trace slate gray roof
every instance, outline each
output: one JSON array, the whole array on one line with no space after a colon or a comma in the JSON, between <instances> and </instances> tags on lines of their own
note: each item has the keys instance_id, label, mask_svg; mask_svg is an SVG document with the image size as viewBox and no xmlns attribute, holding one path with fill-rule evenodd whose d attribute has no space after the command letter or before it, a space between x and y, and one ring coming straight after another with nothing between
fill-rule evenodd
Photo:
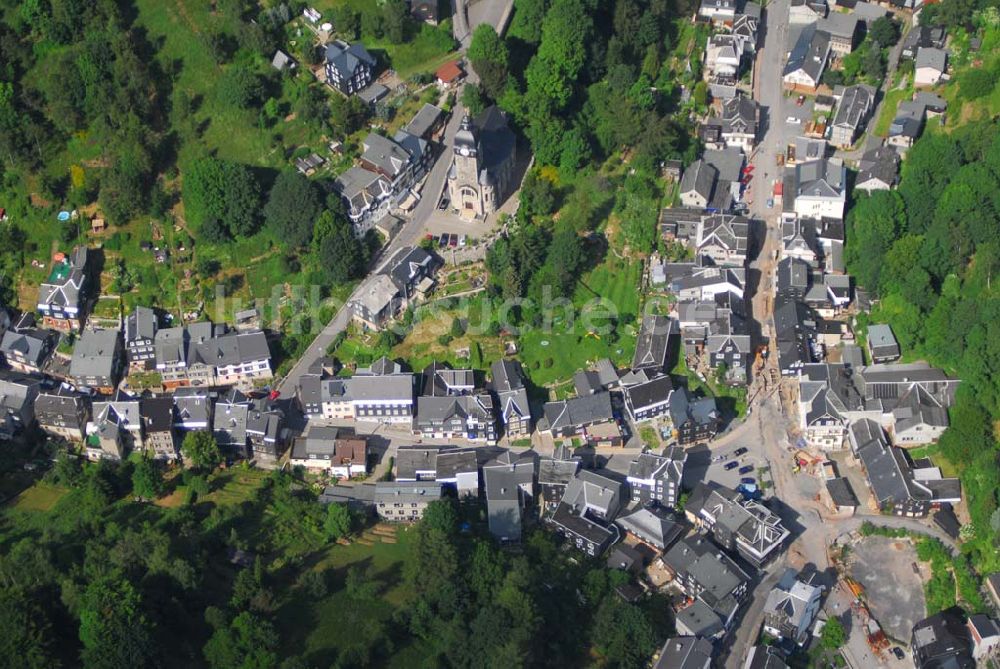
<instances>
[{"instance_id":1,"label":"slate gray roof","mask_svg":"<svg viewBox=\"0 0 1000 669\"><path fill-rule=\"evenodd\" d=\"M366 49L362 43L358 42L350 44L341 40L337 40L328 44L326 51L326 60L337 68L345 78L350 78L362 63L372 68L376 67L377 61Z\"/></svg>"},{"instance_id":2,"label":"slate gray roof","mask_svg":"<svg viewBox=\"0 0 1000 669\"><path fill-rule=\"evenodd\" d=\"M419 137L423 137L428 134L430 130L438 121L444 112L436 106L426 102L421 109L415 114L405 128L407 132Z\"/></svg>"},{"instance_id":3,"label":"slate gray roof","mask_svg":"<svg viewBox=\"0 0 1000 669\"><path fill-rule=\"evenodd\" d=\"M155 312L149 308L141 306L137 306L133 312L126 320L125 327L125 339L126 343L142 339L153 340L157 329L157 320Z\"/></svg>"},{"instance_id":4,"label":"slate gray roof","mask_svg":"<svg viewBox=\"0 0 1000 669\"><path fill-rule=\"evenodd\" d=\"M594 470L579 470L576 475L568 484L562 500L562 504L569 506L579 514L588 509L595 509L605 516L608 521L612 520L617 512L624 492L624 484L620 481L605 474Z\"/></svg>"},{"instance_id":5,"label":"slate gray roof","mask_svg":"<svg viewBox=\"0 0 1000 669\"><path fill-rule=\"evenodd\" d=\"M749 583L750 578L734 561L724 554L709 539L698 536L690 536L680 540L663 555L663 562L678 575L690 577L698 587L705 590L697 597L723 618L728 619L730 614L738 605L734 594L740 586Z\"/></svg>"},{"instance_id":6,"label":"slate gray roof","mask_svg":"<svg viewBox=\"0 0 1000 669\"><path fill-rule=\"evenodd\" d=\"M500 416L505 423L514 417L518 419L531 416L530 406L522 367L519 361L513 360L500 360L493 363L491 367L493 385L498 396Z\"/></svg>"},{"instance_id":7,"label":"slate gray roof","mask_svg":"<svg viewBox=\"0 0 1000 669\"><path fill-rule=\"evenodd\" d=\"M842 196L846 187L846 170L841 161L833 159L825 159L796 164L795 169L797 186L797 195L805 195L815 197L837 198Z\"/></svg>"},{"instance_id":8,"label":"slate gray roof","mask_svg":"<svg viewBox=\"0 0 1000 669\"><path fill-rule=\"evenodd\" d=\"M783 76L802 70L814 81L818 81L825 66L830 47L830 34L824 31L816 29L813 24L801 32L791 51L783 72Z\"/></svg>"},{"instance_id":9,"label":"slate gray roof","mask_svg":"<svg viewBox=\"0 0 1000 669\"><path fill-rule=\"evenodd\" d=\"M931 394L918 385L913 385L900 399L898 404L892 411L895 422L894 431L899 434L912 428L927 425L935 427L947 427L949 423L948 411Z\"/></svg>"},{"instance_id":10,"label":"slate gray roof","mask_svg":"<svg viewBox=\"0 0 1000 669\"><path fill-rule=\"evenodd\" d=\"M711 200L715 184L718 178L718 170L700 158L693 163L683 173L680 184L679 193L698 192L706 201Z\"/></svg>"},{"instance_id":11,"label":"slate gray roof","mask_svg":"<svg viewBox=\"0 0 1000 669\"><path fill-rule=\"evenodd\" d=\"M619 517L615 522L619 527L660 550L664 550L675 542L684 531L684 527L666 510L661 507L644 506L626 515Z\"/></svg>"},{"instance_id":12,"label":"slate gray roof","mask_svg":"<svg viewBox=\"0 0 1000 669\"><path fill-rule=\"evenodd\" d=\"M872 349L890 348L894 349L898 352L899 345L892 331L891 327L887 324L871 324L868 329L868 342Z\"/></svg>"},{"instance_id":13,"label":"slate gray roof","mask_svg":"<svg viewBox=\"0 0 1000 669\"><path fill-rule=\"evenodd\" d=\"M873 180L881 181L891 187L895 185L897 181L900 160L897 152L889 146L870 149L864 153L859 163L859 172L856 183L860 185Z\"/></svg>"},{"instance_id":14,"label":"slate gray roof","mask_svg":"<svg viewBox=\"0 0 1000 669\"><path fill-rule=\"evenodd\" d=\"M168 432L172 430L173 424L173 399L168 396L142 398L140 402L140 408L144 429L147 433L152 432Z\"/></svg>"},{"instance_id":15,"label":"slate gray roof","mask_svg":"<svg viewBox=\"0 0 1000 669\"><path fill-rule=\"evenodd\" d=\"M440 397L452 395L464 394L472 391L475 386L475 380L473 370L469 369L452 369L444 363L433 362L423 370L423 386L421 395L427 397Z\"/></svg>"},{"instance_id":16,"label":"slate gray roof","mask_svg":"<svg viewBox=\"0 0 1000 669\"><path fill-rule=\"evenodd\" d=\"M660 656L652 669L709 669L714 651L711 643L703 638L688 636L677 636L667 640L660 652Z\"/></svg>"},{"instance_id":17,"label":"slate gray roof","mask_svg":"<svg viewBox=\"0 0 1000 669\"><path fill-rule=\"evenodd\" d=\"M494 536L502 540L519 540L521 535L521 494L516 473L505 468L483 468L484 487L486 491L488 522L490 531Z\"/></svg>"},{"instance_id":18,"label":"slate gray roof","mask_svg":"<svg viewBox=\"0 0 1000 669\"><path fill-rule=\"evenodd\" d=\"M118 349L121 333L118 329L113 330L84 330L75 346L70 366L70 373L72 377L79 379L87 377L111 377L115 371L115 354Z\"/></svg>"},{"instance_id":19,"label":"slate gray roof","mask_svg":"<svg viewBox=\"0 0 1000 669\"><path fill-rule=\"evenodd\" d=\"M704 217L698 229L698 237L697 244L699 248L708 244L717 244L728 250L745 254L748 246L749 232L749 222L745 217L725 214L717 214L710 216Z\"/></svg>"},{"instance_id":20,"label":"slate gray roof","mask_svg":"<svg viewBox=\"0 0 1000 669\"><path fill-rule=\"evenodd\" d=\"M663 368L666 362L670 337L675 331L674 321L667 316L645 315L642 320L640 331L637 338L636 349L631 366L633 370L644 369L656 369Z\"/></svg>"},{"instance_id":21,"label":"slate gray roof","mask_svg":"<svg viewBox=\"0 0 1000 669\"><path fill-rule=\"evenodd\" d=\"M476 449L415 445L398 448L395 462L397 480L410 480L427 479L451 481L460 473L476 473L479 468Z\"/></svg>"},{"instance_id":22,"label":"slate gray roof","mask_svg":"<svg viewBox=\"0 0 1000 669\"><path fill-rule=\"evenodd\" d=\"M410 153L396 142L376 133L370 133L363 142L363 149L361 160L366 161L391 178L395 178L402 173L410 162L412 157Z\"/></svg>"},{"instance_id":23,"label":"slate gray roof","mask_svg":"<svg viewBox=\"0 0 1000 669\"><path fill-rule=\"evenodd\" d=\"M175 426L180 426L186 423L191 424L204 423L208 426L214 403L214 395L203 389L193 388L179 388L174 391L172 398L174 403L174 416Z\"/></svg>"},{"instance_id":24,"label":"slate gray roof","mask_svg":"<svg viewBox=\"0 0 1000 669\"><path fill-rule=\"evenodd\" d=\"M73 249L62 262L57 264L63 268L57 273L55 265L49 278L54 280L42 282L40 286L38 305L54 305L62 307L71 306L79 306L86 279L85 273L89 255L89 248L81 246Z\"/></svg>"},{"instance_id":25,"label":"slate gray roof","mask_svg":"<svg viewBox=\"0 0 1000 669\"><path fill-rule=\"evenodd\" d=\"M866 120L875 103L875 88L865 84L856 84L845 88L836 112L833 123L836 126L846 127L856 132ZM835 16L844 16L835 12Z\"/></svg>"},{"instance_id":26,"label":"slate gray roof","mask_svg":"<svg viewBox=\"0 0 1000 669\"><path fill-rule=\"evenodd\" d=\"M841 477L826 480L826 488L834 504L839 507L857 507L859 504L858 500L847 478Z\"/></svg>"},{"instance_id":27,"label":"slate gray roof","mask_svg":"<svg viewBox=\"0 0 1000 669\"><path fill-rule=\"evenodd\" d=\"M853 40L857 32L858 28L859 18L853 13L845 13L834 11L817 21L817 27L832 36L844 40Z\"/></svg>"},{"instance_id":28,"label":"slate gray roof","mask_svg":"<svg viewBox=\"0 0 1000 669\"><path fill-rule=\"evenodd\" d=\"M50 331L30 328L18 330L9 329L3 334L2 343L0 343L0 352L6 356L15 352L29 363L39 368L48 352L50 340L55 335Z\"/></svg>"},{"instance_id":29,"label":"slate gray roof","mask_svg":"<svg viewBox=\"0 0 1000 669\"><path fill-rule=\"evenodd\" d=\"M915 61L915 67L918 69L926 67L933 69L942 73L946 71L947 57L947 53L945 50L931 47L919 47Z\"/></svg>"},{"instance_id":30,"label":"slate gray roof","mask_svg":"<svg viewBox=\"0 0 1000 669\"><path fill-rule=\"evenodd\" d=\"M804 621L810 603L822 588L800 581L796 570L792 568L786 568L778 582L768 594L763 610L765 614L778 614L796 629L800 627Z\"/></svg>"},{"instance_id":31,"label":"slate gray roof","mask_svg":"<svg viewBox=\"0 0 1000 669\"><path fill-rule=\"evenodd\" d=\"M662 375L647 382L631 385L625 388L624 392L627 405L634 418L636 413L646 408L660 403L669 401L674 390L670 375Z\"/></svg>"},{"instance_id":32,"label":"slate gray roof","mask_svg":"<svg viewBox=\"0 0 1000 669\"><path fill-rule=\"evenodd\" d=\"M724 628L722 617L717 613L701 599L696 599L692 603L676 613L676 624L678 629L701 638L710 638L720 633Z\"/></svg>"},{"instance_id":33,"label":"slate gray roof","mask_svg":"<svg viewBox=\"0 0 1000 669\"><path fill-rule=\"evenodd\" d=\"M538 464L538 483L541 485L558 485L565 486L574 478L580 465L579 459L566 460L555 458L540 458Z\"/></svg>"},{"instance_id":34,"label":"slate gray roof","mask_svg":"<svg viewBox=\"0 0 1000 669\"><path fill-rule=\"evenodd\" d=\"M357 166L353 166L336 177L333 186L334 190L349 202L352 208L362 210L378 200L387 197L391 192L391 185L384 176Z\"/></svg>"},{"instance_id":35,"label":"slate gray roof","mask_svg":"<svg viewBox=\"0 0 1000 669\"><path fill-rule=\"evenodd\" d=\"M727 535L735 537L749 550L755 555L763 558L778 548L791 533L782 524L781 519L768 509L755 501L743 500L741 495L735 491L724 486L712 482L699 484L689 498L689 503L685 507L685 512L700 516L712 524L713 528L717 526L725 529Z\"/></svg>"},{"instance_id":36,"label":"slate gray roof","mask_svg":"<svg viewBox=\"0 0 1000 669\"><path fill-rule=\"evenodd\" d=\"M397 503L407 504L412 503L427 503L443 497L443 485L438 482L379 482L375 484L374 502L390 504Z\"/></svg>"},{"instance_id":37,"label":"slate gray roof","mask_svg":"<svg viewBox=\"0 0 1000 669\"><path fill-rule=\"evenodd\" d=\"M382 400L391 401L413 400L413 377L410 373L385 376L356 376L341 380L329 380L329 384L340 383L346 400L361 402Z\"/></svg>"},{"instance_id":38,"label":"slate gray roof","mask_svg":"<svg viewBox=\"0 0 1000 669\"><path fill-rule=\"evenodd\" d=\"M439 425L458 419L464 424L469 416L480 422L494 421L492 398L488 394L482 393L475 395L451 396L422 396L417 398L417 405L415 423L416 427Z\"/></svg>"},{"instance_id":39,"label":"slate gray roof","mask_svg":"<svg viewBox=\"0 0 1000 669\"><path fill-rule=\"evenodd\" d=\"M703 160L718 171L718 182L729 182L734 183L740 181L745 158L741 150L737 147L731 147L720 150L709 149L704 151Z\"/></svg>"},{"instance_id":40,"label":"slate gray roof","mask_svg":"<svg viewBox=\"0 0 1000 669\"><path fill-rule=\"evenodd\" d=\"M613 420L613 414L610 395L607 391L593 395L546 403L543 409L544 415L552 431L560 431L568 427L582 427Z\"/></svg>"}]
</instances>

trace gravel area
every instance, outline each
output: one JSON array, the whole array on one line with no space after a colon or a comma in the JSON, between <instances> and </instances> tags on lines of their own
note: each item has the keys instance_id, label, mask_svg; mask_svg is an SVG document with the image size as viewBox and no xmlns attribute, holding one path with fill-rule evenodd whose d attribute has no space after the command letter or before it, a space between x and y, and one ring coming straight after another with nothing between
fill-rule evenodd
<instances>
[{"instance_id":1,"label":"gravel area","mask_svg":"<svg viewBox=\"0 0 1000 669\"><path fill-rule=\"evenodd\" d=\"M910 640L913 624L925 617L926 609L921 576L913 567L917 562L915 550L908 540L872 536L864 538L852 547L850 572L852 577L865 588L869 609L889 636L898 640Z\"/></svg>"}]
</instances>

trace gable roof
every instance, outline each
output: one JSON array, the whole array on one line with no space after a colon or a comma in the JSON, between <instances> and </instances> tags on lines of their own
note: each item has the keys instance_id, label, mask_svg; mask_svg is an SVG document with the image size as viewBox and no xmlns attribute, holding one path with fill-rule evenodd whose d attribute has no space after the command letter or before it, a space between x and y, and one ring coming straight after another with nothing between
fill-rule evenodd
<instances>
[{"instance_id":1,"label":"gable roof","mask_svg":"<svg viewBox=\"0 0 1000 669\"><path fill-rule=\"evenodd\" d=\"M857 84L845 88L840 100L833 122L835 126L847 127L854 131L861 127L874 104L875 98L875 88L865 84Z\"/></svg>"},{"instance_id":2,"label":"gable roof","mask_svg":"<svg viewBox=\"0 0 1000 669\"><path fill-rule=\"evenodd\" d=\"M640 331L637 337L636 348L633 358L631 368L635 370L652 368L656 369L664 367L668 353L670 336L675 333L674 321L667 316L645 315L642 320Z\"/></svg>"},{"instance_id":3,"label":"gable roof","mask_svg":"<svg viewBox=\"0 0 1000 669\"><path fill-rule=\"evenodd\" d=\"M675 542L684 533L684 527L667 511L661 507L644 506L620 518L615 521L621 528L660 550L664 550Z\"/></svg>"},{"instance_id":4,"label":"gable roof","mask_svg":"<svg viewBox=\"0 0 1000 669\"><path fill-rule=\"evenodd\" d=\"M549 424L549 429L553 431L559 431L569 427L581 427L612 420L614 416L612 408L610 393L604 392L591 395L546 403L543 408L545 418Z\"/></svg>"},{"instance_id":5,"label":"gable roof","mask_svg":"<svg viewBox=\"0 0 1000 669\"><path fill-rule=\"evenodd\" d=\"M376 59L368 52L363 44L359 42L351 44L341 40L336 40L327 45L326 54L326 61L335 67L346 78L350 78L363 64L373 69L377 63Z\"/></svg>"},{"instance_id":6,"label":"gable roof","mask_svg":"<svg viewBox=\"0 0 1000 669\"><path fill-rule=\"evenodd\" d=\"M788 60L783 71L783 77L801 71L807 75L813 82L818 82L826 64L830 49L830 34L816 28L814 23L801 32L789 55Z\"/></svg>"}]
</instances>

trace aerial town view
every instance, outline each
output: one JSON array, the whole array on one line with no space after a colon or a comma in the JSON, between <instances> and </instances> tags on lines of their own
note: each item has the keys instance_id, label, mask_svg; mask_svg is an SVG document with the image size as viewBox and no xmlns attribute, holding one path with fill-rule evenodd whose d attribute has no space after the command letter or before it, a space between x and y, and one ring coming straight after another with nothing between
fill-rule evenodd
<instances>
[{"instance_id":1,"label":"aerial town view","mask_svg":"<svg viewBox=\"0 0 1000 669\"><path fill-rule=\"evenodd\" d=\"M0 0L0 669L351 669L577 669L1000 669L1000 4L987 0Z\"/></svg>"}]
</instances>

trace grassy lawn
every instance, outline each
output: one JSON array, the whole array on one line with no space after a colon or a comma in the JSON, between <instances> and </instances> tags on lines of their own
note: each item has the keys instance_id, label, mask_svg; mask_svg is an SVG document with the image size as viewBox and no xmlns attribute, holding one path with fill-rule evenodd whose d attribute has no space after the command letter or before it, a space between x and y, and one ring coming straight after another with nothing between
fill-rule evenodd
<instances>
[{"instance_id":1,"label":"grassy lawn","mask_svg":"<svg viewBox=\"0 0 1000 669\"><path fill-rule=\"evenodd\" d=\"M913 90L912 86L908 86L902 89L894 89L887 92L883 104L880 114L875 126L874 132L877 136L884 137L888 135L890 125L896 114L900 102L908 99L913 95Z\"/></svg>"},{"instance_id":2,"label":"grassy lawn","mask_svg":"<svg viewBox=\"0 0 1000 669\"><path fill-rule=\"evenodd\" d=\"M936 443L906 450L912 459L930 458L935 466L940 468L943 476L951 478L959 476L959 469L956 465L946 458L941 449L939 444Z\"/></svg>"},{"instance_id":3,"label":"grassy lawn","mask_svg":"<svg viewBox=\"0 0 1000 669\"><path fill-rule=\"evenodd\" d=\"M399 527L396 544L376 542L370 547L357 542L347 546L333 545L318 555L312 569L325 574L333 586L327 596L314 600L298 588L277 612L277 624L282 640L283 654L304 654L315 666L327 666L347 647L371 637L373 628L389 625L392 614L412 596L401 577L413 535L413 529ZM344 585L346 571L352 567L363 569L378 586L377 597L361 600L349 596ZM417 648L406 654L418 655Z\"/></svg>"},{"instance_id":4,"label":"grassy lawn","mask_svg":"<svg viewBox=\"0 0 1000 669\"><path fill-rule=\"evenodd\" d=\"M69 490L62 487L40 481L19 495L10 503L12 507L22 511L32 511L45 512L50 511Z\"/></svg>"}]
</instances>

